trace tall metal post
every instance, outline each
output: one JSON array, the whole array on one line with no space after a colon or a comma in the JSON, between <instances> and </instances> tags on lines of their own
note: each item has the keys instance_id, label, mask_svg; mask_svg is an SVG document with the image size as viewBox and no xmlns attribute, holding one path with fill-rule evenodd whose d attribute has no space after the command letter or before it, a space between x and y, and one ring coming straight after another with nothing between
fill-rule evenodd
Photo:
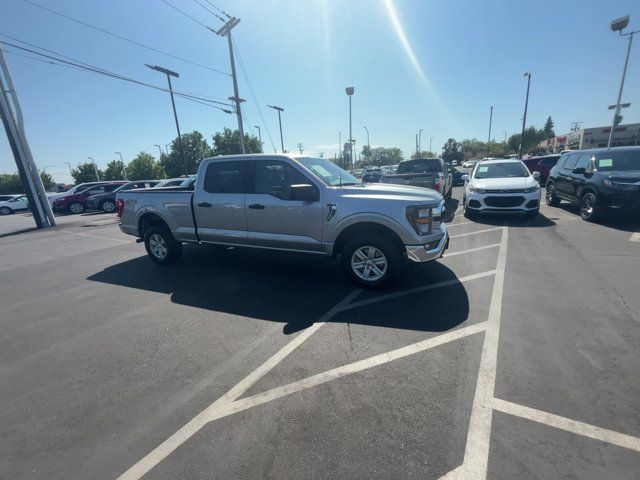
<instances>
[{"instance_id":1,"label":"tall metal post","mask_svg":"<svg viewBox=\"0 0 640 480\"><path fill-rule=\"evenodd\" d=\"M620 113L621 107L621 100L626 74L629 58L632 44L633 34L637 32L630 32L629 34L625 34L629 37L628 45L624 67L622 76L618 95L613 118L611 130L609 135L608 144L608 148L611 148L614 132L617 122L618 117Z\"/></svg>"},{"instance_id":2,"label":"tall metal post","mask_svg":"<svg viewBox=\"0 0 640 480\"><path fill-rule=\"evenodd\" d=\"M488 144L488 151L489 149L489 145L491 141L491 137L492 121L493 106L491 106L490 109L490 115L489 130L487 146Z\"/></svg>"},{"instance_id":3,"label":"tall metal post","mask_svg":"<svg viewBox=\"0 0 640 480\"><path fill-rule=\"evenodd\" d=\"M91 160L94 167L94 172L97 180L99 183L100 179L96 163L94 158L92 157L86 157L90 160Z\"/></svg>"},{"instance_id":4,"label":"tall metal post","mask_svg":"<svg viewBox=\"0 0 640 480\"><path fill-rule=\"evenodd\" d=\"M124 176L124 180L126 181L128 180L125 166L121 152L114 152L119 155L122 167L122 169Z\"/></svg>"},{"instance_id":5,"label":"tall metal post","mask_svg":"<svg viewBox=\"0 0 640 480\"><path fill-rule=\"evenodd\" d=\"M525 105L524 113L523 118L522 129L520 142L518 156L519 159L522 159L523 154L525 129L526 123L526 119L528 107L528 103L530 87L531 73L527 72L523 75L528 77L527 86Z\"/></svg>"},{"instance_id":6,"label":"tall metal post","mask_svg":"<svg viewBox=\"0 0 640 480\"><path fill-rule=\"evenodd\" d=\"M255 128L258 130L259 140L261 147L262 148L261 130L261 127L257 125L254 125L254 129Z\"/></svg>"},{"instance_id":7,"label":"tall metal post","mask_svg":"<svg viewBox=\"0 0 640 480\"><path fill-rule=\"evenodd\" d=\"M354 93L354 87L346 87L345 91L348 96L349 100L349 154L350 152L349 159L349 164L353 163L355 162L354 155L354 142L352 134L352 97Z\"/></svg>"}]
</instances>

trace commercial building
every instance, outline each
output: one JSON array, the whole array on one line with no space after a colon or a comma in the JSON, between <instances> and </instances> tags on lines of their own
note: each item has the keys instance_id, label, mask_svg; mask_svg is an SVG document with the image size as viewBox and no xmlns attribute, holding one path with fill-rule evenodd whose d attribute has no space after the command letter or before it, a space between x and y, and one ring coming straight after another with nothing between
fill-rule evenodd
<instances>
[{"instance_id":1,"label":"commercial building","mask_svg":"<svg viewBox=\"0 0 640 480\"><path fill-rule=\"evenodd\" d=\"M605 126L606 127L589 128L572 131L566 134L547 140L542 141L539 145L548 151L554 153L558 153L563 150L577 150L595 148L607 147L611 126ZM612 142L612 146L619 146L640 145L640 123L621 125L616 126L614 132Z\"/></svg>"}]
</instances>

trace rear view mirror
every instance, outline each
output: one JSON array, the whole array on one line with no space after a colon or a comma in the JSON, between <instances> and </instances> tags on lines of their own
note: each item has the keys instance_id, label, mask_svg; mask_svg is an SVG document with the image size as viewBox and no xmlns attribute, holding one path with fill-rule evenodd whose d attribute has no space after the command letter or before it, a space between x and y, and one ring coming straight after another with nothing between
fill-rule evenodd
<instances>
[{"instance_id":1,"label":"rear view mirror","mask_svg":"<svg viewBox=\"0 0 640 480\"><path fill-rule=\"evenodd\" d=\"M540 180L540 172L536 171L535 170L532 174L533 178L537 181L539 182Z\"/></svg>"},{"instance_id":2,"label":"rear view mirror","mask_svg":"<svg viewBox=\"0 0 640 480\"><path fill-rule=\"evenodd\" d=\"M291 185L291 199L301 201L310 202L319 201L319 193L318 188L310 184L298 184L296 185Z\"/></svg>"},{"instance_id":3,"label":"rear view mirror","mask_svg":"<svg viewBox=\"0 0 640 480\"><path fill-rule=\"evenodd\" d=\"M583 167L575 167L577 168L573 168L572 173L575 174L582 174L586 173L586 169Z\"/></svg>"},{"instance_id":4,"label":"rear view mirror","mask_svg":"<svg viewBox=\"0 0 640 480\"><path fill-rule=\"evenodd\" d=\"M469 176L468 174L464 174L461 178L462 180L466 182L469 181Z\"/></svg>"}]
</instances>

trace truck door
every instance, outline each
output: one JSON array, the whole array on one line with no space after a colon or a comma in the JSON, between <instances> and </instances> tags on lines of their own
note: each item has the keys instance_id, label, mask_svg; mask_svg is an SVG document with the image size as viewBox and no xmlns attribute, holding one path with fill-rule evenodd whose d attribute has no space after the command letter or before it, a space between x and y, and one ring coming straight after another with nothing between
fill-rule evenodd
<instances>
[{"instance_id":1,"label":"truck door","mask_svg":"<svg viewBox=\"0 0 640 480\"><path fill-rule=\"evenodd\" d=\"M317 201L310 202L293 199L291 185L311 184L321 192L315 180L310 179L296 166L283 160L253 160L252 165L254 169L252 188L246 197L248 234L250 245L321 253L321 244L323 221L322 214L323 210L320 195Z\"/></svg>"},{"instance_id":2,"label":"truck door","mask_svg":"<svg viewBox=\"0 0 640 480\"><path fill-rule=\"evenodd\" d=\"M194 213L200 240L204 242L231 244L247 244L247 222L245 209L248 180L248 162L239 160L227 160L225 161L213 161L209 163L204 174L205 179L198 179L194 194Z\"/></svg>"}]
</instances>

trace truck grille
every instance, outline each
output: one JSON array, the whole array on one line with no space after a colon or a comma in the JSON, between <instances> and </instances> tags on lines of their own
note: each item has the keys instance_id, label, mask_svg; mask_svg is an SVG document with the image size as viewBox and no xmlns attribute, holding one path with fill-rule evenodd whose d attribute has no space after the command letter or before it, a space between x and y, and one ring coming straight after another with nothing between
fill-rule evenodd
<instances>
[{"instance_id":1,"label":"truck grille","mask_svg":"<svg viewBox=\"0 0 640 480\"><path fill-rule=\"evenodd\" d=\"M489 196L484 199L485 204L492 207L515 207L520 205L524 202L524 197L520 196Z\"/></svg>"},{"instance_id":2,"label":"truck grille","mask_svg":"<svg viewBox=\"0 0 640 480\"><path fill-rule=\"evenodd\" d=\"M492 189L488 190L485 190L485 193L492 194L509 194L520 193L524 193L524 189L510 189L512 190L506 189L498 189L490 190Z\"/></svg>"}]
</instances>

